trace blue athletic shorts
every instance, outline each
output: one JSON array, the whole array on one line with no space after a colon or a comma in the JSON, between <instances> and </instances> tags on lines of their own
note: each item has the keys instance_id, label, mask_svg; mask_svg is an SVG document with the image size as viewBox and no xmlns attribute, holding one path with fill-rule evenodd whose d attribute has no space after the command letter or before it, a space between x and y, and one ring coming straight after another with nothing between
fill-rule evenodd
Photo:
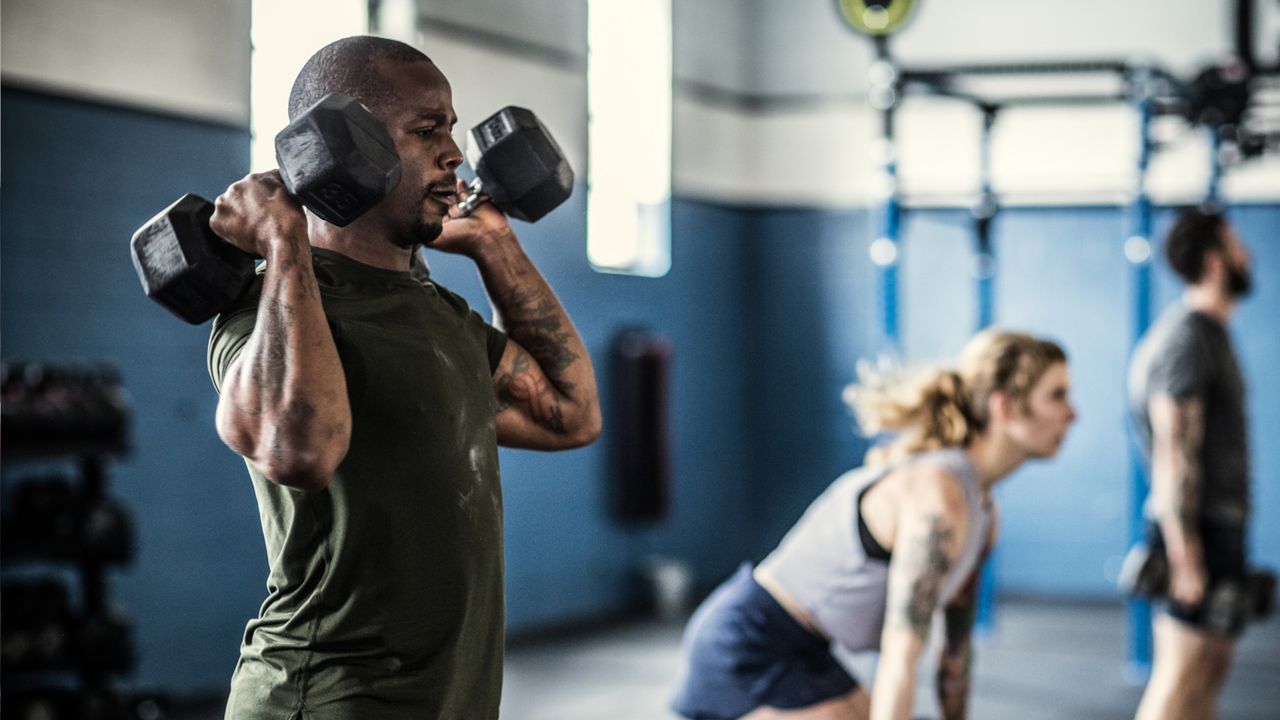
<instances>
[{"instance_id":1,"label":"blue athletic shorts","mask_svg":"<svg viewBox=\"0 0 1280 720\"><path fill-rule=\"evenodd\" d=\"M697 720L728 720L740 717L763 705L787 710L806 707L850 693L858 684L831 653L829 642L799 624L753 579L751 564L745 564L707 598L690 619L683 640L685 674L671 708L682 716Z\"/></svg>"}]
</instances>

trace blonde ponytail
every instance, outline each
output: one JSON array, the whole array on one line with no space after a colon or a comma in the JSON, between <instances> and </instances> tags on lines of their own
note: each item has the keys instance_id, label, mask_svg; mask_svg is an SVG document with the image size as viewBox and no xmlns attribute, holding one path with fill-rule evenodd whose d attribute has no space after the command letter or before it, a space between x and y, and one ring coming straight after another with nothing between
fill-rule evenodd
<instances>
[{"instance_id":1,"label":"blonde ponytail","mask_svg":"<svg viewBox=\"0 0 1280 720\"><path fill-rule=\"evenodd\" d=\"M867 455L867 462L871 464L890 462L911 454L967 444L972 431L963 380L957 372L947 369L932 369L910 376L882 361L874 371L868 363L859 363L857 383L846 388L843 398L853 411L863 432L872 435L887 431L901 431L890 445L874 447Z\"/></svg>"},{"instance_id":2,"label":"blonde ponytail","mask_svg":"<svg viewBox=\"0 0 1280 720\"><path fill-rule=\"evenodd\" d=\"M994 393L1004 393L1025 407L1033 386L1053 362L1066 362L1066 354L1058 344L1022 333L990 329L975 335L962 351L957 369L934 368L911 374L883 359L874 367L865 361L858 362L856 382L845 389L843 398L852 410L863 433L869 436L888 431L898 432L889 443L875 446L867 452L866 463L871 464L889 463L909 455L950 447L965 447L986 428L988 421L988 402Z\"/></svg>"}]
</instances>

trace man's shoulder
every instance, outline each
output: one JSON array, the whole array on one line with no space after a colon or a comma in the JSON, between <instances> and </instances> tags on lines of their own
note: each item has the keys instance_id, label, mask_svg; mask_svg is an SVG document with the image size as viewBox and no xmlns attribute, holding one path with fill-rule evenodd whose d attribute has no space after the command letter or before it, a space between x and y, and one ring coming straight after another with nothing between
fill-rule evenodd
<instances>
[{"instance_id":1,"label":"man's shoulder","mask_svg":"<svg viewBox=\"0 0 1280 720\"><path fill-rule=\"evenodd\" d=\"M1150 345L1157 355L1164 355L1173 352L1178 352L1200 347L1211 338L1213 328L1207 324L1211 321L1181 304L1176 304L1163 311L1146 336L1146 343Z\"/></svg>"},{"instance_id":2,"label":"man's shoulder","mask_svg":"<svg viewBox=\"0 0 1280 720\"><path fill-rule=\"evenodd\" d=\"M449 305L455 312L461 315L469 314L472 310L472 308L465 297L451 290L445 285L434 278L424 278L419 280L423 287L434 291L434 294Z\"/></svg>"}]
</instances>

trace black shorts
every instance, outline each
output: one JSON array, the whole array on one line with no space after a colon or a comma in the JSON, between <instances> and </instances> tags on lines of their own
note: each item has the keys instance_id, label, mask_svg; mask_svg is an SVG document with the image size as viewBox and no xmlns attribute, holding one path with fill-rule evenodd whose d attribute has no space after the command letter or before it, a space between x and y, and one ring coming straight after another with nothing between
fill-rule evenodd
<instances>
[{"instance_id":1,"label":"black shorts","mask_svg":"<svg viewBox=\"0 0 1280 720\"><path fill-rule=\"evenodd\" d=\"M800 625L776 600L753 579L751 565L743 564L735 574L712 593L691 617L684 636L685 674L671 708L682 716L699 720L727 720L740 717L761 706L788 709L802 708L847 694L859 685L831 653L829 642Z\"/></svg>"},{"instance_id":2,"label":"black shorts","mask_svg":"<svg viewBox=\"0 0 1280 720\"><path fill-rule=\"evenodd\" d=\"M1210 600L1214 587L1224 581L1242 582L1247 574L1245 548L1245 528L1241 525L1230 525L1205 522L1199 528L1207 577L1205 599L1195 605L1185 605L1169 599L1165 604L1164 611L1172 617L1190 626L1206 630L1210 629ZM1147 540L1153 552L1165 553L1165 545L1158 524L1147 522ZM1244 623L1238 622L1225 629L1227 635L1236 636L1242 632Z\"/></svg>"}]
</instances>

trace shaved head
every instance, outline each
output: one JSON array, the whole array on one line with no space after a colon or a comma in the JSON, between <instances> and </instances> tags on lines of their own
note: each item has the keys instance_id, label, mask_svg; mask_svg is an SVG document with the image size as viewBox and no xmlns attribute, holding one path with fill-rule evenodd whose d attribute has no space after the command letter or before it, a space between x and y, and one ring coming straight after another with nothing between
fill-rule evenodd
<instances>
[{"instance_id":1,"label":"shaved head","mask_svg":"<svg viewBox=\"0 0 1280 720\"><path fill-rule=\"evenodd\" d=\"M333 92L339 92L355 98L372 109L383 108L396 99L391 83L382 75L381 68L388 63L401 63L432 62L425 54L410 45L391 39L369 36L354 36L335 41L317 51L306 63L296 78L289 97L289 117L291 121L320 99Z\"/></svg>"}]
</instances>

